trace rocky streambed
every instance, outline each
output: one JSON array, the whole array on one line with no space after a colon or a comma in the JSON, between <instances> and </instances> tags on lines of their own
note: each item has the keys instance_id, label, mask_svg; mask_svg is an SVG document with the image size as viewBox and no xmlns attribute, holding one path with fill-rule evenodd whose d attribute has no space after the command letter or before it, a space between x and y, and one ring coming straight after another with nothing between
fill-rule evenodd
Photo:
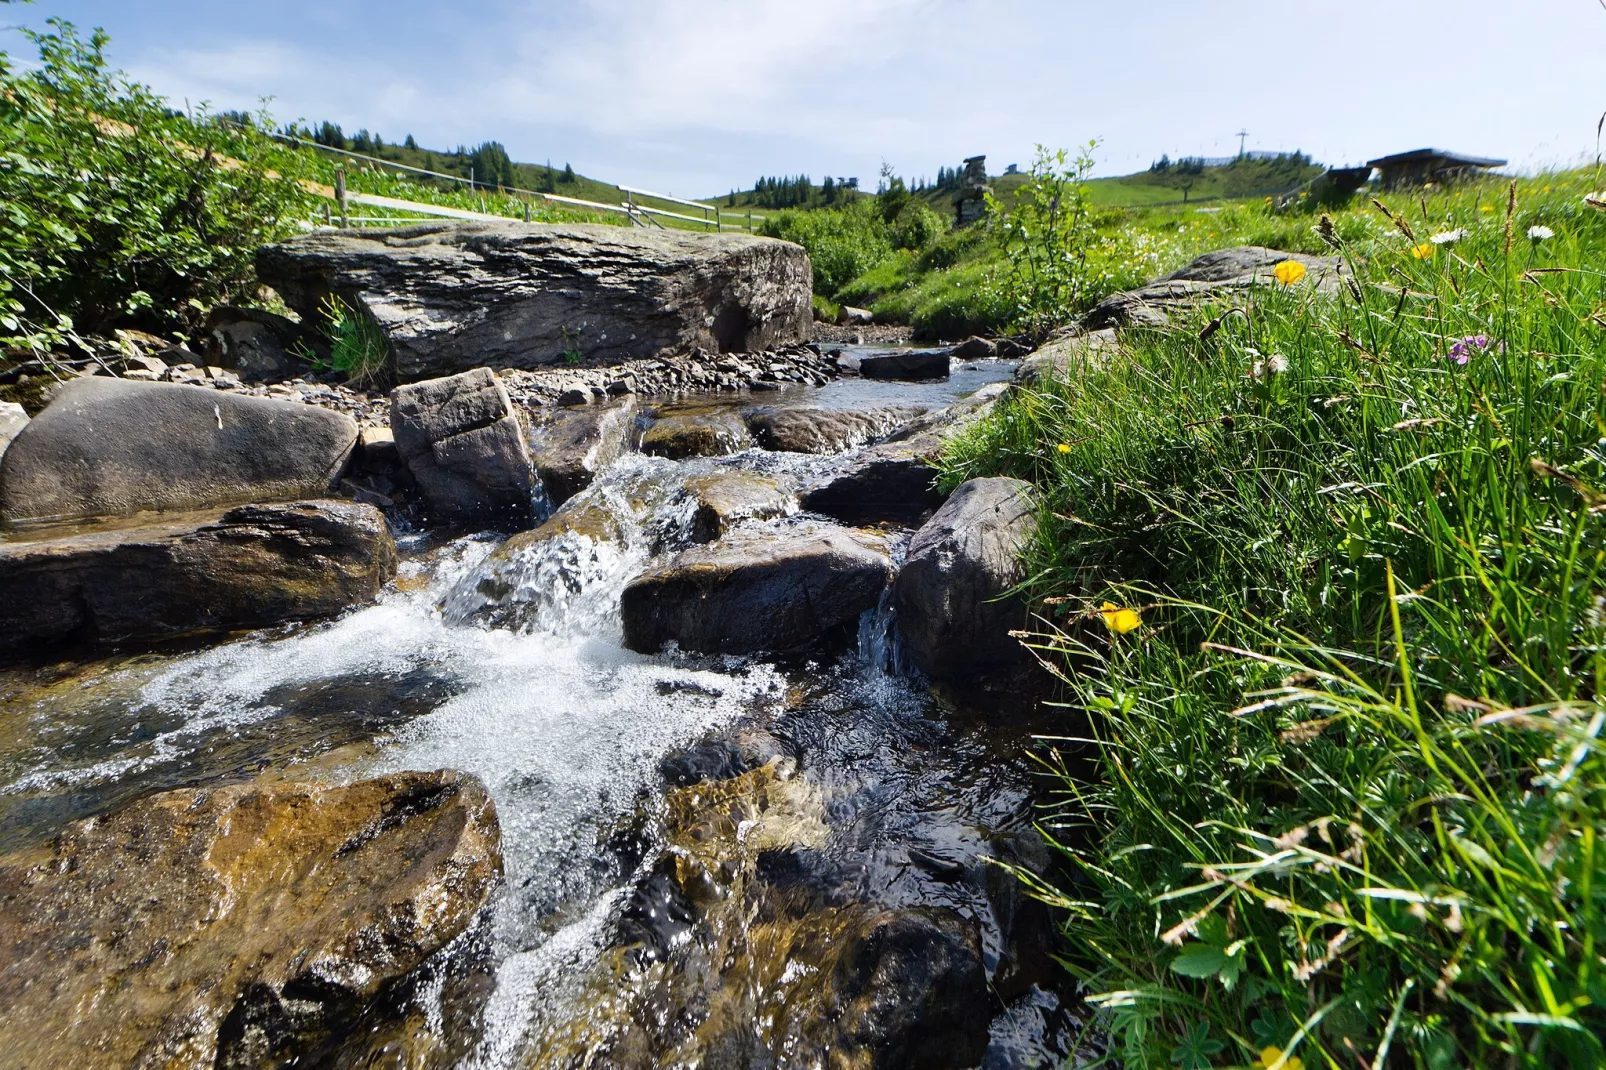
<instances>
[{"instance_id":1,"label":"rocky streambed","mask_svg":"<svg viewBox=\"0 0 1606 1070\"><path fill-rule=\"evenodd\" d=\"M0 983L8 1005L0 1045L34 1065L1021 1067L1054 1064L1071 1054L1083 1022L1050 958L1052 921L1005 866L1044 872L1053 864L1037 833L1033 733L1062 731L1007 635L1024 611L1002 595L1024 517L1020 485L980 480L945 502L932 486L931 456L1000 392L1015 366L983 359L926 383L875 379L863 364L929 375L932 359L848 349L835 371L775 390L656 395L594 392L567 405L522 406L489 371L399 389L386 436L331 415L285 471L265 471L251 445L283 430L289 404L154 382L107 400L71 387L15 441L0 479L0 508L36 526L0 538L7 668L0 671ZM160 400L166 424L196 419L183 456L91 449L69 430L80 419L114 437ZM107 523L101 499L114 492L170 511ZM268 502L171 510L244 494L270 477L287 479ZM79 473L73 488L25 477L32 456Z\"/></svg>"}]
</instances>

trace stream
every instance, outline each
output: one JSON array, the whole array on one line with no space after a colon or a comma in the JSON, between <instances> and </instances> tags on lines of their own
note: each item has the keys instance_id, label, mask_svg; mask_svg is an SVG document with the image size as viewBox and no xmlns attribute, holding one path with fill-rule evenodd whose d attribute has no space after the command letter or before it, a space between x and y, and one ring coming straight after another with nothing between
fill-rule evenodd
<instances>
[{"instance_id":1,"label":"stream","mask_svg":"<svg viewBox=\"0 0 1606 1070\"><path fill-rule=\"evenodd\" d=\"M693 539L684 480L732 468L807 481L843 458L749 450L727 457L672 461L628 452L565 509L605 510L619 536L603 542L573 531L506 560L491 559L502 538L489 532L451 539L402 531L400 575L377 603L330 621L238 636L216 646L0 672L0 852L35 843L71 823L168 788L272 776L345 782L395 770L459 769L481 777L496 802L507 874L483 921L301 1066L628 1067L836 1066L832 982L844 948L888 912L944 908L980 927L989 1004L946 1010L990 1022L983 1068L1063 1065L1086 1021L1053 961L1051 919L995 861L1042 871L1051 861L1033 826L1042 786L1031 752L1034 733L1055 730L1051 716L1031 709L970 709L937 699L903 671L887 607L865 614L856 648L808 657L643 656L623 648L618 596L631 577ZM1013 372L1007 361L958 366L948 382L917 384L844 379L821 388L682 399L681 406L948 404ZM895 559L909 533L889 533Z\"/></svg>"}]
</instances>

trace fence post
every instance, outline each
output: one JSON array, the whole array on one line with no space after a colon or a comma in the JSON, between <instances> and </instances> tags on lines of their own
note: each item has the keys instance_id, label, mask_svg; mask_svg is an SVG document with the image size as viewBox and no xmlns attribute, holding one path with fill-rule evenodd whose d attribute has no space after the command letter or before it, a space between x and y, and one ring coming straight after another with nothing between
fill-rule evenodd
<instances>
[{"instance_id":1,"label":"fence post","mask_svg":"<svg viewBox=\"0 0 1606 1070\"><path fill-rule=\"evenodd\" d=\"M524 202L524 221L527 225L532 222L532 211L531 202L527 197Z\"/></svg>"},{"instance_id":2,"label":"fence post","mask_svg":"<svg viewBox=\"0 0 1606 1070\"><path fill-rule=\"evenodd\" d=\"M626 204L628 211L628 217L631 221L632 226L639 225L639 221L636 218L636 214L633 199L633 193L627 191L627 200Z\"/></svg>"},{"instance_id":3,"label":"fence post","mask_svg":"<svg viewBox=\"0 0 1606 1070\"><path fill-rule=\"evenodd\" d=\"M753 228L753 220L751 208L749 208L747 212L747 231L752 234Z\"/></svg>"},{"instance_id":4,"label":"fence post","mask_svg":"<svg viewBox=\"0 0 1606 1070\"><path fill-rule=\"evenodd\" d=\"M341 220L342 229L349 227L349 212L345 169L338 166L335 170L335 184L336 198L339 208Z\"/></svg>"}]
</instances>

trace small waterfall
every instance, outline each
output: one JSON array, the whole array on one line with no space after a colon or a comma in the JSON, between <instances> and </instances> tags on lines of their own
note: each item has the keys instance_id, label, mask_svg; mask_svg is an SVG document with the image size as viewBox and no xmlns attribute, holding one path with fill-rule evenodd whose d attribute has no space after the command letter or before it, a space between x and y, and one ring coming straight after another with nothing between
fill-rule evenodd
<instances>
[{"instance_id":1,"label":"small waterfall","mask_svg":"<svg viewBox=\"0 0 1606 1070\"><path fill-rule=\"evenodd\" d=\"M860 619L858 635L858 654L860 662L873 673L896 679L905 679L910 675L911 669L897 628L896 609L893 598L893 589L889 586L882 594L876 607L865 612Z\"/></svg>"}]
</instances>

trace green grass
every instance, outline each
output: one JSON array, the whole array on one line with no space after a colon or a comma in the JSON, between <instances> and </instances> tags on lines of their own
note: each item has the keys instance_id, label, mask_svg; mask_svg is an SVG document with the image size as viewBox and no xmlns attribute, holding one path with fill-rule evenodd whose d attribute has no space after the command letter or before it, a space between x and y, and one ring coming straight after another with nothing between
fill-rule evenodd
<instances>
[{"instance_id":1,"label":"green grass","mask_svg":"<svg viewBox=\"0 0 1606 1070\"><path fill-rule=\"evenodd\" d=\"M1290 1054L1308 1067L1599 1066L1606 1023L1606 856L1595 845L1606 801L1600 693L1606 658L1606 214L1583 204L1596 176L1570 173L1520 183L1509 256L1503 185L1388 199L1414 239L1370 207L1338 214L1334 229L1362 284L1328 297L1305 286L1256 292L1205 342L1199 332L1226 308L1204 308L1179 331L1130 335L1118 358L1011 398L949 451L945 482L1004 472L1032 480L1042 500L1040 531L1026 555L1044 622L1040 653L1063 675L1069 710L1085 725L1045 752L1062 794L1043 825L1074 868L1074 881L1042 892L1066 911L1064 957L1100 1009L1124 1065L1250 1066ZM1154 213L1128 222L1164 247L1311 237L1311 217L1272 217L1245 207L1198 220ZM1099 608L1136 608L1142 626L1117 635ZM1429 235L1462 227L1468 237L1416 257ZM1525 236L1536 224L1557 234L1536 247ZM1098 776L1072 774L1088 758Z\"/></svg>"}]
</instances>

